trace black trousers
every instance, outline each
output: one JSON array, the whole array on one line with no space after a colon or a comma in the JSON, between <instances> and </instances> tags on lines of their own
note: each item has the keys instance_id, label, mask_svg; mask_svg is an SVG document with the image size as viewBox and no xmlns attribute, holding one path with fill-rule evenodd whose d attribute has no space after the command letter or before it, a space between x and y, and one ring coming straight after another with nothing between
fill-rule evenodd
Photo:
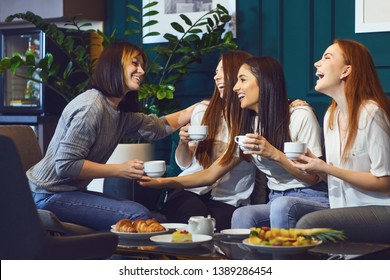
<instances>
[{"instance_id":1,"label":"black trousers","mask_svg":"<svg viewBox=\"0 0 390 280\"><path fill-rule=\"evenodd\" d=\"M237 208L231 205L211 199L210 193L202 195L198 195L189 191L181 190L174 190L169 194L164 211L168 221L174 223L188 223L189 218L192 216L205 216L209 215L216 219L216 231L218 232L221 230L231 228L231 218L233 213Z\"/></svg>"}]
</instances>

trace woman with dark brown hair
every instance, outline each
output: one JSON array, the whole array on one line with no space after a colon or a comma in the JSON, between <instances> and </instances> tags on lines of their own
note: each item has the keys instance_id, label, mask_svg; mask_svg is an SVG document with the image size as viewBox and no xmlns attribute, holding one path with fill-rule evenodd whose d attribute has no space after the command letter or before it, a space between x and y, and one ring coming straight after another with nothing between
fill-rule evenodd
<instances>
[{"instance_id":1,"label":"woman with dark brown hair","mask_svg":"<svg viewBox=\"0 0 390 280\"><path fill-rule=\"evenodd\" d=\"M329 227L344 230L348 240L385 243L390 243L390 104L378 77L373 60L367 48L360 43L350 40L335 40L333 44L327 48L321 59L314 64L318 79L315 86L316 91L323 93L332 98L332 102L324 118L324 133L327 163L310 154L300 157L300 162L295 162L294 166L311 174L318 174L323 180L328 181L330 205L332 209L321 211L304 216L298 223L298 227Z\"/></svg>"},{"instance_id":2,"label":"woman with dark brown hair","mask_svg":"<svg viewBox=\"0 0 390 280\"><path fill-rule=\"evenodd\" d=\"M105 164L124 135L136 138L142 137L148 140L155 140L163 138L189 122L193 107L159 118L148 116L138 111L138 104L137 91L140 86L144 73L145 56L142 50L129 42L115 42L106 47L97 62L92 84L92 88L80 94L69 103L63 111L54 134L44 158L29 170L27 174L37 208L53 211L62 221L75 223L99 230L109 230L111 225L124 218L133 220L146 218L150 216L149 211L143 206L135 202L127 200L117 200L96 192L88 192L86 189L91 180L96 178L115 177L136 179L141 177L144 173L143 162L135 159L119 164Z\"/></svg>"},{"instance_id":3,"label":"woman with dark brown hair","mask_svg":"<svg viewBox=\"0 0 390 280\"><path fill-rule=\"evenodd\" d=\"M241 111L237 97L232 90L237 78L238 69L244 60L252 56L248 53L243 51L233 51L222 54L214 75L215 87L213 94L210 100L196 106L191 117L190 125L208 125L209 133L206 139L202 141L191 141L188 132L188 125L180 129L180 140L175 154L177 163L183 171L179 176L188 175L207 168L222 155L221 164L228 164L235 153L235 144L229 140L240 133L240 129ZM189 188L172 191L169 195L165 207L165 213L169 221L187 223L190 216L205 216L210 215L216 219L216 229L219 230L230 227L231 215L237 207L250 204L249 198L254 188L255 168L251 163L242 161L213 184L205 185L195 188Z\"/></svg>"}]
</instances>

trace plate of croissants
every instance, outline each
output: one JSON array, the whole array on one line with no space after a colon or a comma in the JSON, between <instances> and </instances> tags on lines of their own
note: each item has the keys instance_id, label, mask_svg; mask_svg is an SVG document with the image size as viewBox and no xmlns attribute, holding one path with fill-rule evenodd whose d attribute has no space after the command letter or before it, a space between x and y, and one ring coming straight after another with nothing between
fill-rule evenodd
<instances>
[{"instance_id":1,"label":"plate of croissants","mask_svg":"<svg viewBox=\"0 0 390 280\"><path fill-rule=\"evenodd\" d=\"M156 219L138 220L132 221L129 219L120 219L116 224L112 226L111 231L116 234L121 238L128 239L148 239L152 236L168 232L168 229L161 225Z\"/></svg>"}]
</instances>

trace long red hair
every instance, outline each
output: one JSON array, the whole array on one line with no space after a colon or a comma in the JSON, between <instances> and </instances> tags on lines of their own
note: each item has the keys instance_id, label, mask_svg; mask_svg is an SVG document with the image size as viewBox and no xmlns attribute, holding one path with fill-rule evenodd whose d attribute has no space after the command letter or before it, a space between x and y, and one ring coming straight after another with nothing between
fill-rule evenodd
<instances>
[{"instance_id":1,"label":"long red hair","mask_svg":"<svg viewBox=\"0 0 390 280\"><path fill-rule=\"evenodd\" d=\"M345 65L350 65L352 69L350 75L347 76L345 82L345 93L348 111L349 126L348 127L346 144L342 155L342 159L345 160L347 155L351 148L355 140L358 129L358 122L361 105L370 100L374 101L384 111L389 121L390 119L390 102L384 91L375 68L374 62L370 53L366 47L360 43L350 40L335 40L334 43L338 45L342 51ZM333 99L329 108L330 114L328 126L332 130L335 119L335 113L337 106L336 102Z\"/></svg>"}]
</instances>

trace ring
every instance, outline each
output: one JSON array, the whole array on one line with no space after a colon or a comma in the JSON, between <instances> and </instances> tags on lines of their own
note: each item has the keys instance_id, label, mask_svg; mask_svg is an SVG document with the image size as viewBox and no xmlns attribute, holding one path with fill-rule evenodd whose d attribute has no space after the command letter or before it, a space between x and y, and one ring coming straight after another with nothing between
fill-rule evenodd
<instances>
[{"instance_id":1,"label":"ring","mask_svg":"<svg viewBox=\"0 0 390 280\"><path fill-rule=\"evenodd\" d=\"M259 150L259 145L256 145L256 150Z\"/></svg>"}]
</instances>

